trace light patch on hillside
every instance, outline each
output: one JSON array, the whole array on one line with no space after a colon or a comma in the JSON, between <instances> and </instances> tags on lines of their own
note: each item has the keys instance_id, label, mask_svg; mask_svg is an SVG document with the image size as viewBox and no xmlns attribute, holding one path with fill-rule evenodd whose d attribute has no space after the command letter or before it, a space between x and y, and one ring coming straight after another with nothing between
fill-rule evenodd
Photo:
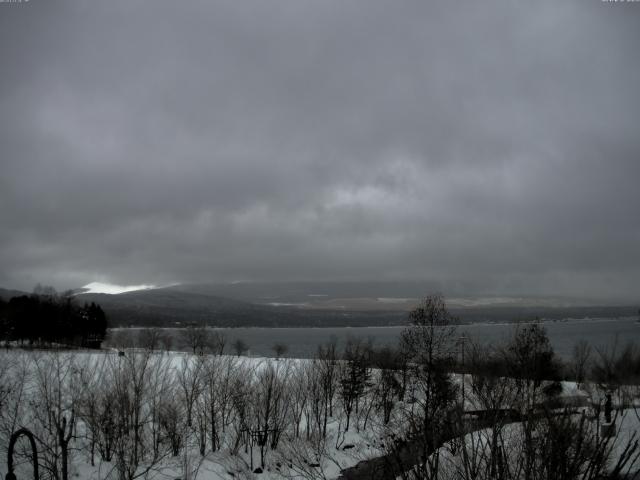
<instances>
[{"instance_id":1,"label":"light patch on hillside","mask_svg":"<svg viewBox=\"0 0 640 480\"><path fill-rule=\"evenodd\" d=\"M140 290L144 290L156 288L156 285L133 285L125 286L106 283L98 282L92 282L82 287L84 289L83 293L96 293L117 294L127 292Z\"/></svg>"}]
</instances>

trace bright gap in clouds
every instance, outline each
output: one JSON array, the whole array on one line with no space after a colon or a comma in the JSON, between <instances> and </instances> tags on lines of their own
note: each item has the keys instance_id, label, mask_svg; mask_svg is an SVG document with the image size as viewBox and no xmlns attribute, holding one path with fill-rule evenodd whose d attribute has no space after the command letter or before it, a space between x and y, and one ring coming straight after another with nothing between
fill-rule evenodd
<instances>
[{"instance_id":1,"label":"bright gap in clouds","mask_svg":"<svg viewBox=\"0 0 640 480\"><path fill-rule=\"evenodd\" d=\"M81 287L86 290L82 293L97 293L116 294L133 291L140 290L152 289L157 287L154 285L134 285L124 286L112 284L97 282L93 282Z\"/></svg>"}]
</instances>

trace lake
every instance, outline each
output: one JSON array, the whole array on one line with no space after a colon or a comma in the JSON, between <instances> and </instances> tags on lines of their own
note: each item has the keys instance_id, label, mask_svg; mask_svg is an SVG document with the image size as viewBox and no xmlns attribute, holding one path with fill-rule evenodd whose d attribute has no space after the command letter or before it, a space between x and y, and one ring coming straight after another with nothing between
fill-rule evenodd
<instances>
[{"instance_id":1,"label":"lake","mask_svg":"<svg viewBox=\"0 0 640 480\"><path fill-rule=\"evenodd\" d=\"M250 348L249 354L253 356L273 356L272 346L276 343L282 343L288 346L287 357L304 358L313 356L319 346L336 338L340 349L349 338L371 339L375 346L397 345L400 334L405 327L359 327L355 328L343 327L313 328L253 328L218 328L214 330L224 333L227 339L227 351L231 352L231 344L238 339L242 339ZM542 322L546 329L552 345L558 355L565 358L570 356L574 345L581 340L585 340L596 348L607 348L617 342L621 346L631 341L640 343L640 324L633 318L564 320ZM482 343L497 343L507 339L513 334L516 324L472 324L457 326L457 333ZM177 342L180 337L178 329L164 329L172 332L175 339L174 348L181 348Z\"/></svg>"}]
</instances>

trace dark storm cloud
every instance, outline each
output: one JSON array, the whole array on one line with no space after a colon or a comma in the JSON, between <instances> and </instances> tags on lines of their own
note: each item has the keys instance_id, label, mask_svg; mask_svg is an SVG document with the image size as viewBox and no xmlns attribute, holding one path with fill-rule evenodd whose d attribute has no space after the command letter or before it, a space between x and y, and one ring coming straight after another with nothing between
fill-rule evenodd
<instances>
[{"instance_id":1,"label":"dark storm cloud","mask_svg":"<svg viewBox=\"0 0 640 480\"><path fill-rule=\"evenodd\" d=\"M81 1L0 3L0 136L2 171L0 178L0 286L28 288L38 281L68 288L97 280L126 284L245 279L431 279L474 292L550 294L635 298L640 282L640 188L640 55L640 4L591 1L536 2L236 1Z\"/></svg>"}]
</instances>

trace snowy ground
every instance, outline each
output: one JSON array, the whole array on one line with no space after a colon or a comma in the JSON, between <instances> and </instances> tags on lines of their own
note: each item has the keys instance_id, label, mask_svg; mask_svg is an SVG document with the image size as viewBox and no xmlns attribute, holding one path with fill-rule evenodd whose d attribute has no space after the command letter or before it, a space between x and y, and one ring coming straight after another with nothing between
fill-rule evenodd
<instances>
[{"instance_id":1,"label":"snowy ground","mask_svg":"<svg viewBox=\"0 0 640 480\"><path fill-rule=\"evenodd\" d=\"M283 438L276 451L267 451L263 473L257 474L252 472L261 465L259 446L243 446L233 456L228 448L201 456L197 450L197 445L193 441L191 448L185 448L179 456L173 457L168 455L143 477L152 480L187 478L194 479L226 479L259 478L263 479L308 478L311 470L316 478L336 478L342 469L354 465L360 461L380 455L382 451L373 445L370 431L358 431L352 426L349 432L344 432L344 422L337 413L328 423L326 439L318 449L318 443L308 442L303 434L300 438ZM117 479L117 473L114 462L100 461L97 454L95 464L91 466L86 444L83 448L75 448L71 453L70 478L95 479ZM309 362L309 360L289 359L275 360L271 358L241 357L223 357L218 358L234 361L234 367L256 374L269 365L286 365L293 368ZM117 350L99 353L93 352L62 353L75 357L75 365L84 370L98 369L104 363L121 361ZM181 352L154 354L165 358L169 368L176 372L187 362L194 362L197 357ZM0 353L0 362L9 359L17 365L29 358L56 354L51 352L25 352L14 350ZM76 428L77 446L83 441L87 430L82 421L78 421ZM30 466L23 464L16 467L18 478L31 477ZM0 457L0 475L7 473L6 454L2 453ZM25 426L33 429L28 420L20 421L12 425L12 430ZM2 452L6 451L8 440L6 427L1 439ZM25 392L33 391L35 379L30 378L24 388ZM28 407L31 393L27 393L21 402ZM143 355L139 351L129 350L126 355ZM319 448L324 454L319 458L314 454ZM299 460L305 456L310 459L308 464ZM305 429L304 420L301 424L301 431ZM22 413L25 419L29 418L28 414Z\"/></svg>"},{"instance_id":2,"label":"snowy ground","mask_svg":"<svg viewBox=\"0 0 640 480\"><path fill-rule=\"evenodd\" d=\"M220 451L207 453L203 458L198 452L194 442L179 455L174 457L168 455L147 473L144 478L161 480L176 479L260 479L305 478L329 479L338 477L342 469L352 466L364 460L385 454L379 435L381 424L379 416L374 414L366 429L358 429L358 420L345 434L343 414L336 408L336 414L328 421L328 435L325 441L313 443L307 440L304 434L297 438L290 435L283 437L276 451L268 452L265 462L265 471L259 474L251 472L260 465L259 447L241 447L235 455L231 454L231 446L228 442ZM74 448L72 455L70 478L89 479L117 479L117 473L113 462L101 462L96 454L96 465L91 467L87 448ZM274 360L269 358L221 357L233 360L234 367L255 374L270 365L287 365L294 369L308 364L311 360L297 359ZM614 457L621 454L624 442L633 435L640 431L640 419L633 408L622 411L618 419L619 439L614 447ZM1 431L0 474L4 475L7 471L5 451L8 437L7 432L22 426L30 427L28 413L23 414L24 421L11 422L6 402L2 405L4 418ZM90 370L102 362L122 362L116 350L102 353L90 352L73 352L76 363L81 369ZM574 382L563 382L563 397L580 405L599 395L596 388L589 386L580 389ZM465 405L467 410L480 410L478 402L471 393L471 376L453 375L454 381L461 387L465 383ZM194 362L196 357L183 353L155 354L166 359L171 371L178 371L187 362ZM0 362L12 362L17 365L23 360L34 356L51 354L40 352L0 351ZM75 446L81 447L86 429L82 422L78 422L76 434L79 438ZM18 479L32 476L25 464L17 467ZM31 378L25 388L24 405L30 405L29 395ZM614 398L614 406L621 406L622 396ZM518 425L514 424L508 428L517 429ZM4 382L0 371L0 385ZM304 431L304 421L300 429ZM127 355L137 354L131 351Z\"/></svg>"}]
</instances>

